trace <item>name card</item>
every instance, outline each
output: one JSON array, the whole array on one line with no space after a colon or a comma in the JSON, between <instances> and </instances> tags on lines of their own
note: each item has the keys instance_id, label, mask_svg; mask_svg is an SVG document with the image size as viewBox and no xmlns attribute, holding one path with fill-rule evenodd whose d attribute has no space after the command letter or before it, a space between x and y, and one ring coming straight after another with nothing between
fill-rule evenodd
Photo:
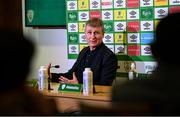
<instances>
[{"instance_id":1,"label":"name card","mask_svg":"<svg viewBox=\"0 0 180 117\"><path fill-rule=\"evenodd\" d=\"M80 84L69 84L61 83L59 86L58 91L61 92L73 92L80 93L82 89L82 85Z\"/></svg>"}]
</instances>

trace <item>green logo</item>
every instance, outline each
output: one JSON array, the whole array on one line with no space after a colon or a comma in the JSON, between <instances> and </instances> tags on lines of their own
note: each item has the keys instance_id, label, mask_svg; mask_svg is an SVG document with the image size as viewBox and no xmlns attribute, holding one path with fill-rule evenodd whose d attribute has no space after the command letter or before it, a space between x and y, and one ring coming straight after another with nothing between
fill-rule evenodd
<instances>
[{"instance_id":1,"label":"green logo","mask_svg":"<svg viewBox=\"0 0 180 117\"><path fill-rule=\"evenodd\" d=\"M68 35L69 41L69 43L78 43L78 34L70 34Z\"/></svg>"},{"instance_id":2,"label":"green logo","mask_svg":"<svg viewBox=\"0 0 180 117\"><path fill-rule=\"evenodd\" d=\"M105 32L113 32L114 31L113 28L113 22L104 22L104 28Z\"/></svg>"},{"instance_id":3,"label":"green logo","mask_svg":"<svg viewBox=\"0 0 180 117\"><path fill-rule=\"evenodd\" d=\"M77 21L77 12L69 12L68 15L68 21Z\"/></svg>"},{"instance_id":4,"label":"green logo","mask_svg":"<svg viewBox=\"0 0 180 117\"><path fill-rule=\"evenodd\" d=\"M82 89L82 85L80 84L65 84L63 83L59 85L58 91L61 92L73 92L80 93Z\"/></svg>"},{"instance_id":5,"label":"green logo","mask_svg":"<svg viewBox=\"0 0 180 117\"><path fill-rule=\"evenodd\" d=\"M147 8L145 9L141 9L141 19L153 19L153 9L151 8Z\"/></svg>"}]
</instances>

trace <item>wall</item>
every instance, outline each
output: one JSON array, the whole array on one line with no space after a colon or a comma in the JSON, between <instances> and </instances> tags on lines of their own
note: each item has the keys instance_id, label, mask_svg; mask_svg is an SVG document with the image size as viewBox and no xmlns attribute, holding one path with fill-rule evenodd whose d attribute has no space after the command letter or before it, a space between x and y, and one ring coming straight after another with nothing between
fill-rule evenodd
<instances>
[{"instance_id":1,"label":"wall","mask_svg":"<svg viewBox=\"0 0 180 117\"><path fill-rule=\"evenodd\" d=\"M29 75L29 78L35 78L39 77L37 75L38 68L43 65L45 65L45 66L50 62L53 64L51 65L56 65L56 64L60 65L60 68L58 69L51 69L52 72L66 72L68 69L67 49L67 33L66 29L41 29L29 27L25 27L24 17L24 1L26 0L22 0L22 4L23 26L23 32L26 36L31 37L31 39L35 44L37 48L36 53L33 60L31 68L31 71Z\"/></svg>"}]
</instances>

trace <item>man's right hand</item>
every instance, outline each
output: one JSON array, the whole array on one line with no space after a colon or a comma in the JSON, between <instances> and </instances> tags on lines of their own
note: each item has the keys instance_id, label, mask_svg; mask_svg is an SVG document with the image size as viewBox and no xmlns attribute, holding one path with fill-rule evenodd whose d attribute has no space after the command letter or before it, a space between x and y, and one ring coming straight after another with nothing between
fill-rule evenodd
<instances>
[{"instance_id":1,"label":"man's right hand","mask_svg":"<svg viewBox=\"0 0 180 117\"><path fill-rule=\"evenodd\" d=\"M73 79L70 80L63 76L60 76L59 81L61 83L74 84L78 84L78 82L77 78L75 74L75 72L73 72Z\"/></svg>"}]
</instances>

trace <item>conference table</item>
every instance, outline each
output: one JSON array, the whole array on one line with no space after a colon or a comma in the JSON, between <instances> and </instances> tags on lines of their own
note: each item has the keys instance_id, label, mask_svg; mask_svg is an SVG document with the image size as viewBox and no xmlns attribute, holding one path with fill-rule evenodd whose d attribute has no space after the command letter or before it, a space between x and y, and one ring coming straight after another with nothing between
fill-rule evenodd
<instances>
[{"instance_id":1,"label":"conference table","mask_svg":"<svg viewBox=\"0 0 180 117\"><path fill-rule=\"evenodd\" d=\"M48 98L54 98L57 104L57 105L59 112L68 113L81 110L80 109L80 105L83 103L84 104L96 106L107 107L111 106L111 94L112 86L104 86L96 85L95 88L95 93L91 96L85 96L81 93L83 92L76 93L66 92L60 92L58 91L59 83L51 83L51 88L54 90L44 90L42 93Z\"/></svg>"}]
</instances>

